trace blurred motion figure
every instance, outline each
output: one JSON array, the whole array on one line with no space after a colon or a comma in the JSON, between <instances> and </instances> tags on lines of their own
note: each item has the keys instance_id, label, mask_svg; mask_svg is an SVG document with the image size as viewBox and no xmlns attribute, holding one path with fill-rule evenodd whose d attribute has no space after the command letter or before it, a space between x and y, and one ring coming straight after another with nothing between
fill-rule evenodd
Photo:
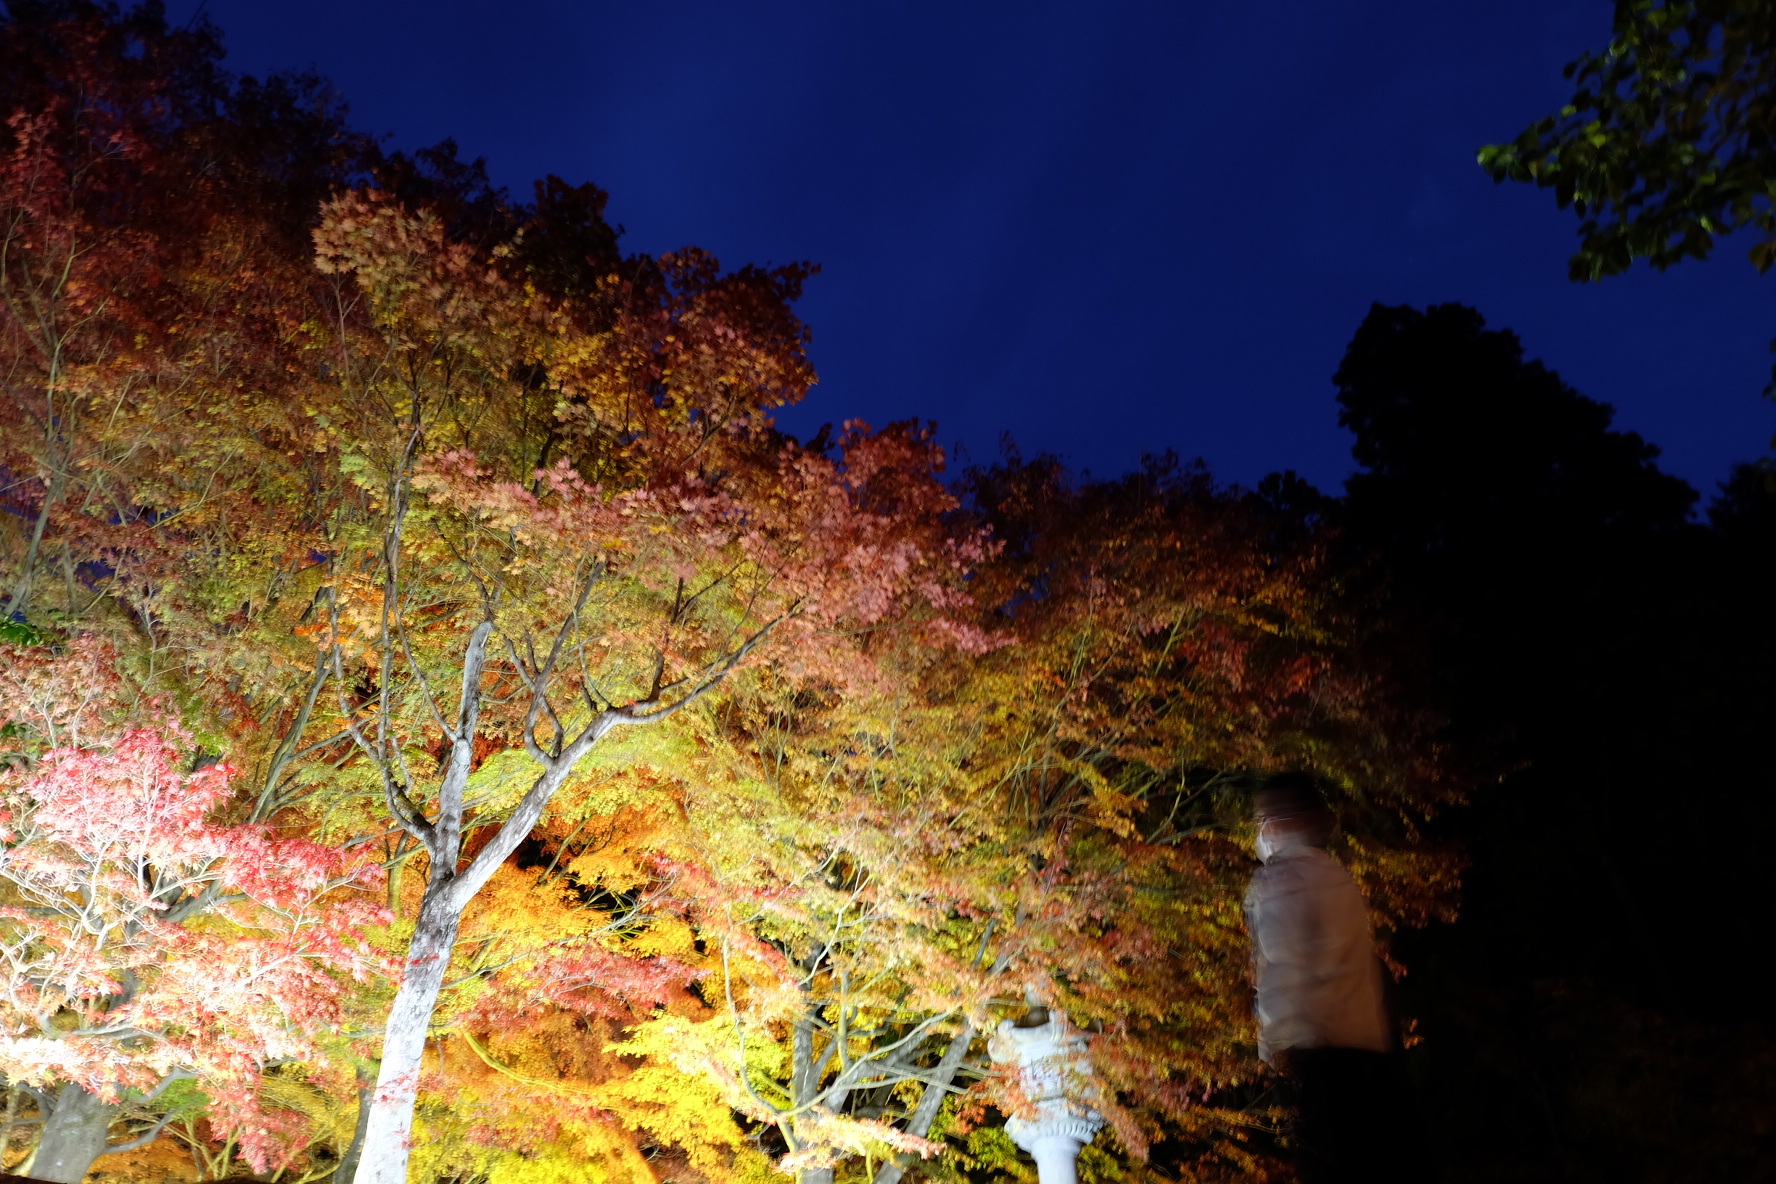
<instances>
[{"instance_id":1,"label":"blurred motion figure","mask_svg":"<svg viewBox=\"0 0 1776 1184\"><path fill-rule=\"evenodd\" d=\"M1253 876L1243 907L1253 948L1260 1057L1278 1069L1294 1086L1299 1108L1295 1136L1302 1179L1309 1184L1411 1180L1417 1134L1394 1054L1396 1048L1383 997L1382 968L1374 948L1366 901L1350 874L1325 851L1333 821L1311 778L1298 772L1273 776L1256 796L1257 854L1263 865Z\"/></svg>"}]
</instances>

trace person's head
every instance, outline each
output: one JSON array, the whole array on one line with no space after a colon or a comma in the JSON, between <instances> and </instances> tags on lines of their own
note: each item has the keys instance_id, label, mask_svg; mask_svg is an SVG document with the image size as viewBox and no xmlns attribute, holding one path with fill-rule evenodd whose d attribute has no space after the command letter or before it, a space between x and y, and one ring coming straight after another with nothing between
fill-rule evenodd
<instances>
[{"instance_id":1,"label":"person's head","mask_svg":"<svg viewBox=\"0 0 1776 1184\"><path fill-rule=\"evenodd\" d=\"M1323 847L1331 837L1333 818L1311 776L1300 772L1286 772L1270 776L1254 797L1254 817L1258 825L1258 855L1261 860L1267 860L1273 852L1300 846Z\"/></svg>"}]
</instances>

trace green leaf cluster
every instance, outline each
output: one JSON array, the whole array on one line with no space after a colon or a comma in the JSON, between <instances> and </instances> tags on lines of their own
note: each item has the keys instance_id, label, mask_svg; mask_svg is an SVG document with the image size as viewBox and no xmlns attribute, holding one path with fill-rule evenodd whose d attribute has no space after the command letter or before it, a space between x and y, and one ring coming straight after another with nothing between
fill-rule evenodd
<instances>
[{"instance_id":1,"label":"green leaf cluster","mask_svg":"<svg viewBox=\"0 0 1776 1184\"><path fill-rule=\"evenodd\" d=\"M1510 143L1483 146L1478 163L1497 181L1529 181L1554 191L1561 208L1573 207L1581 219L1581 247L1569 261L1570 278L1583 283L1626 271L1638 257L1662 270L1686 258L1705 259L1718 237L1749 227L1755 235L1748 258L1760 273L1776 264L1776 0L1618 0L1612 42L1602 53L1587 53L1565 69L1580 85L1570 102L1557 113L1539 120ZM1764 394L1776 398L1775 366Z\"/></svg>"},{"instance_id":2,"label":"green leaf cluster","mask_svg":"<svg viewBox=\"0 0 1776 1184\"><path fill-rule=\"evenodd\" d=\"M1510 143L1488 145L1479 151L1479 163L1496 180L1530 181L1554 191L1562 208L1573 207L1581 217L1581 247L1569 263L1573 280L1592 281L1624 271L1639 257L1661 270L1686 258L1705 259L1718 237L1748 227L1760 235L1749 251L1752 263L1762 272L1776 262L1776 3L1771 0L1625 0L1618 4L1611 43L1604 51L1585 54L1565 70L1579 85L1567 107L1536 122Z\"/></svg>"}]
</instances>

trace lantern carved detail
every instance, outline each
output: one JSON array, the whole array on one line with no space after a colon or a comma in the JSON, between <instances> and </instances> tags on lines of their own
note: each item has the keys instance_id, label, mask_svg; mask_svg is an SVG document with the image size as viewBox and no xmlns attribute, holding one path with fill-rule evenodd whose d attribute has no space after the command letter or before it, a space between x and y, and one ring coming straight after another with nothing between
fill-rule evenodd
<instances>
[{"instance_id":1,"label":"lantern carved detail","mask_svg":"<svg viewBox=\"0 0 1776 1184\"><path fill-rule=\"evenodd\" d=\"M1046 1023L1022 1028L1009 1019L1001 1022L988 1050L994 1062L1009 1066L1033 1112L1008 1117L1005 1129L1014 1142L1036 1160L1041 1184L1076 1184L1076 1160L1081 1149L1105 1123L1101 1115L1088 1104L1096 1093L1084 1035L1072 1026L1062 1012L1051 1009Z\"/></svg>"}]
</instances>

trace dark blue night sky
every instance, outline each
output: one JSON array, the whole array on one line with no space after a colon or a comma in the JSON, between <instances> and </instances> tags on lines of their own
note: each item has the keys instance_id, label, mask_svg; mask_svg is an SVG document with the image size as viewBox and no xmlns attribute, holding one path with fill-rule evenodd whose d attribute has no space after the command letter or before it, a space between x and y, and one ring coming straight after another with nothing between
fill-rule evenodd
<instances>
[{"instance_id":1,"label":"dark blue night sky","mask_svg":"<svg viewBox=\"0 0 1776 1184\"><path fill-rule=\"evenodd\" d=\"M1620 422L1661 445L1667 466L1709 492L1731 462L1762 455L1776 426L1776 406L1762 399L1776 327L1776 277L1759 279L1731 239L1712 262L1577 287L1565 279L1576 224L1544 191L1493 185L1473 162L1479 144L1509 137L1568 97L1562 64L1608 38L1607 0L1464 3L1054 4L485 3L456 0L209 0L239 71L315 67L339 85L359 126L409 148L452 136L520 196L545 172L604 186L631 251L703 245L729 264L810 259L824 266L802 306L823 383L784 423L805 435L825 420L929 417L980 460L993 456L1001 432L1106 476L1168 446L1241 483L1285 467L1334 488L1351 466L1329 378L1369 303L1469 302L1585 393L1616 405Z\"/></svg>"}]
</instances>

